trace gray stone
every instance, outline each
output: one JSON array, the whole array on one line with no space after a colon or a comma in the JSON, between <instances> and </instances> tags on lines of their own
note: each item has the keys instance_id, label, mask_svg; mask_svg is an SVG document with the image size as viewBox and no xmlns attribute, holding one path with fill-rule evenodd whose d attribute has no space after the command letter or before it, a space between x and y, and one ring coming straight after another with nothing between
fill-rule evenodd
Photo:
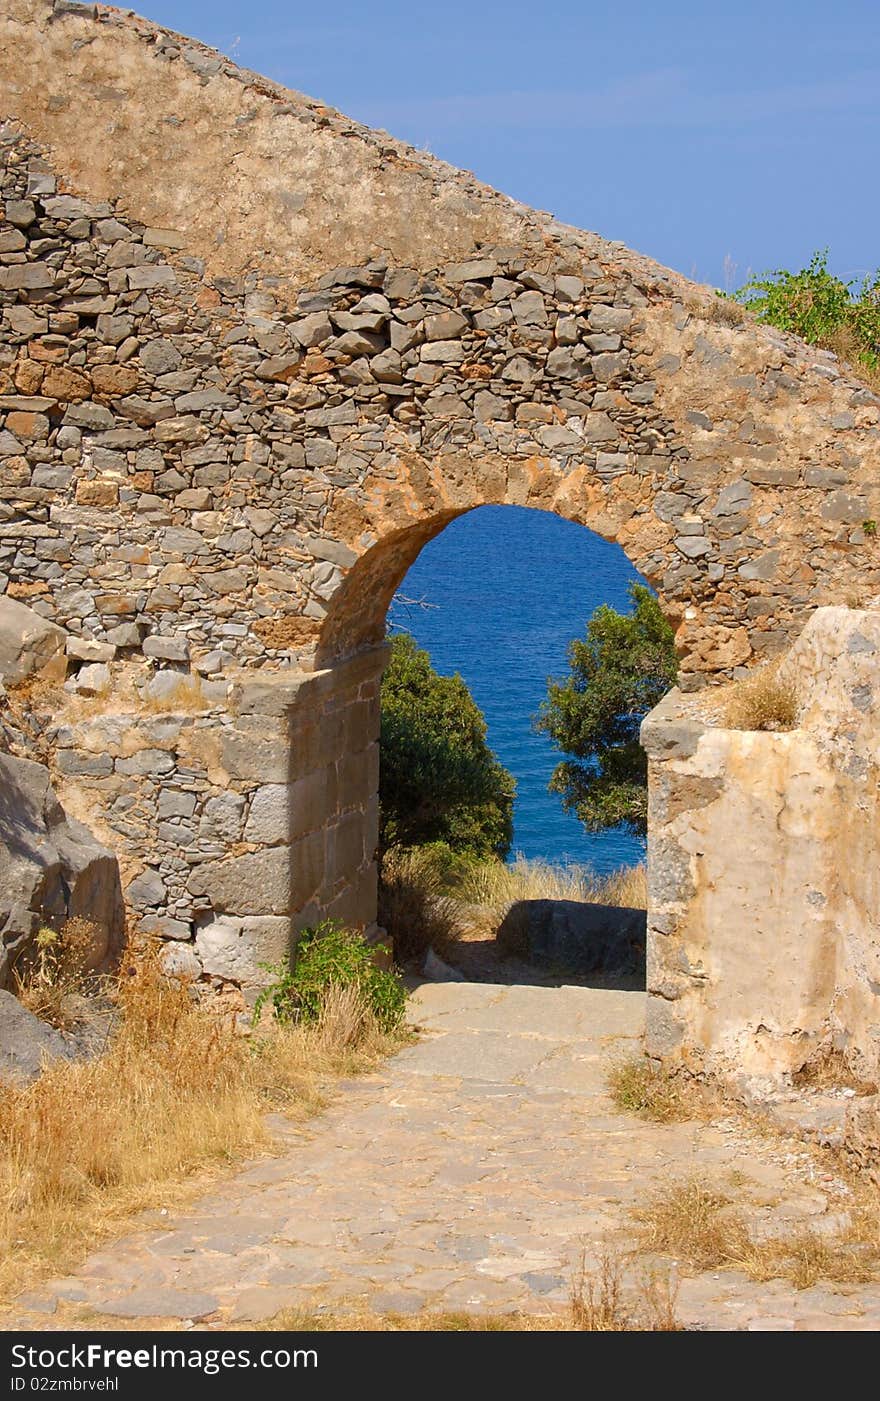
<instances>
[{"instance_id":1,"label":"gray stone","mask_svg":"<svg viewBox=\"0 0 880 1401\"><path fill-rule=\"evenodd\" d=\"M251 917L241 919L223 917L211 920L197 929L195 947L204 973L253 988L266 980L260 964L276 964L289 956L293 941L292 922L288 917L271 916Z\"/></svg>"},{"instance_id":2,"label":"gray stone","mask_svg":"<svg viewBox=\"0 0 880 1401\"><path fill-rule=\"evenodd\" d=\"M192 816L196 807L196 797L194 793L163 787L158 799L157 812L160 819L177 816L188 818Z\"/></svg>"},{"instance_id":3,"label":"gray stone","mask_svg":"<svg viewBox=\"0 0 880 1401\"><path fill-rule=\"evenodd\" d=\"M561 900L519 900L512 905L498 929L497 940L502 950L549 968L586 974L611 972L637 974L644 970L646 938L646 911Z\"/></svg>"},{"instance_id":4,"label":"gray stone","mask_svg":"<svg viewBox=\"0 0 880 1401\"><path fill-rule=\"evenodd\" d=\"M236 914L283 915L290 909L292 876L302 875L302 883L295 886L305 905L316 893L323 874L323 834L313 834L305 840L309 845L307 850L298 853L296 867L292 858L295 849L282 846L202 864L193 871L188 882L188 889L193 896L205 896L217 912Z\"/></svg>"},{"instance_id":5,"label":"gray stone","mask_svg":"<svg viewBox=\"0 0 880 1401\"><path fill-rule=\"evenodd\" d=\"M203 965L195 949L189 944L175 942L162 949L161 960L163 971L168 975L184 979L188 981L194 981L202 976Z\"/></svg>"},{"instance_id":6,"label":"gray stone","mask_svg":"<svg viewBox=\"0 0 880 1401\"><path fill-rule=\"evenodd\" d=\"M452 364L461 362L465 357L465 349L462 343L456 340L439 340L422 344L419 354L422 361L428 363Z\"/></svg>"},{"instance_id":7,"label":"gray stone","mask_svg":"<svg viewBox=\"0 0 880 1401\"><path fill-rule=\"evenodd\" d=\"M82 917L94 925L94 942L90 960L94 966L103 965L121 948L124 936L124 913L117 860L83 825L66 815L51 787L47 769L41 764L0 753L0 988L7 983L10 959L25 947L43 924L60 925L67 917Z\"/></svg>"},{"instance_id":8,"label":"gray stone","mask_svg":"<svg viewBox=\"0 0 880 1401\"><path fill-rule=\"evenodd\" d=\"M185 637L166 637L153 634L145 638L142 645L142 649L145 656L163 660L183 663L189 660L189 644Z\"/></svg>"},{"instance_id":9,"label":"gray stone","mask_svg":"<svg viewBox=\"0 0 880 1401\"><path fill-rule=\"evenodd\" d=\"M106 663L112 661L115 655L116 648L110 643L82 637L70 633L66 640L66 651L68 656L75 660L90 662L102 662Z\"/></svg>"},{"instance_id":10,"label":"gray stone","mask_svg":"<svg viewBox=\"0 0 880 1401\"><path fill-rule=\"evenodd\" d=\"M146 342L139 350L139 360L146 373L154 376L167 374L178 370L182 363L182 356L170 340L159 338Z\"/></svg>"},{"instance_id":11,"label":"gray stone","mask_svg":"<svg viewBox=\"0 0 880 1401\"><path fill-rule=\"evenodd\" d=\"M13 685L42 670L57 659L63 659L67 635L62 629L30 608L3 594L0 598L0 679L7 685Z\"/></svg>"},{"instance_id":12,"label":"gray stone","mask_svg":"<svg viewBox=\"0 0 880 1401\"><path fill-rule=\"evenodd\" d=\"M159 872L150 867L146 867L126 888L125 895L127 903L139 910L145 908L159 906L165 902L167 892L165 884Z\"/></svg>"},{"instance_id":13,"label":"gray stone","mask_svg":"<svg viewBox=\"0 0 880 1401\"><path fill-rule=\"evenodd\" d=\"M109 689L111 682L111 674L108 665L102 661L83 665L68 685L72 685L77 692L85 696L97 696L103 694Z\"/></svg>"},{"instance_id":14,"label":"gray stone","mask_svg":"<svg viewBox=\"0 0 880 1401\"><path fill-rule=\"evenodd\" d=\"M166 751L154 748L145 748L128 757L120 758L115 761L116 772L128 775L155 776L166 774L172 771L174 767L173 757Z\"/></svg>"},{"instance_id":15,"label":"gray stone","mask_svg":"<svg viewBox=\"0 0 880 1401\"><path fill-rule=\"evenodd\" d=\"M44 1063L56 1059L71 1059L73 1054L71 1046L59 1032L32 1014L8 991L0 989L0 1082L27 1083L37 1078Z\"/></svg>"},{"instance_id":16,"label":"gray stone","mask_svg":"<svg viewBox=\"0 0 880 1401\"><path fill-rule=\"evenodd\" d=\"M468 321L462 314L456 311L445 311L424 318L424 336L429 341L450 341L459 338L468 328Z\"/></svg>"},{"instance_id":17,"label":"gray stone","mask_svg":"<svg viewBox=\"0 0 880 1401\"><path fill-rule=\"evenodd\" d=\"M217 1297L203 1292L178 1290L173 1287L157 1286L139 1288L125 1295L93 1302L91 1306L96 1313L106 1316L132 1318L168 1317L197 1320L215 1312L219 1305Z\"/></svg>"},{"instance_id":18,"label":"gray stone","mask_svg":"<svg viewBox=\"0 0 880 1401\"><path fill-rule=\"evenodd\" d=\"M764 582L768 582L774 578L779 566L781 555L779 549L771 549L739 566L738 572L741 577L748 580L758 580Z\"/></svg>"},{"instance_id":19,"label":"gray stone","mask_svg":"<svg viewBox=\"0 0 880 1401\"><path fill-rule=\"evenodd\" d=\"M240 840L245 804L245 800L240 794L230 791L210 798L205 805L199 828L199 835L204 839L230 843Z\"/></svg>"},{"instance_id":20,"label":"gray stone","mask_svg":"<svg viewBox=\"0 0 880 1401\"><path fill-rule=\"evenodd\" d=\"M632 319L632 313L630 309L597 304L592 307L588 315L589 324L593 330L600 332L625 332L630 326Z\"/></svg>"},{"instance_id":21,"label":"gray stone","mask_svg":"<svg viewBox=\"0 0 880 1401\"><path fill-rule=\"evenodd\" d=\"M543 326L548 323L547 309L544 300L539 291L525 291L513 300L512 305L513 314L518 324L527 326L536 325Z\"/></svg>"}]
</instances>

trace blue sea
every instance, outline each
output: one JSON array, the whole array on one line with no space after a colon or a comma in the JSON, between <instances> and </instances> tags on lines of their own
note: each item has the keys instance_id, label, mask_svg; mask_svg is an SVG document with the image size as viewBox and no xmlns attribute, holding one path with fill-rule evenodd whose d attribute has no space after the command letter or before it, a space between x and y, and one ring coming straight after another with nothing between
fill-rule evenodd
<instances>
[{"instance_id":1,"label":"blue sea","mask_svg":"<svg viewBox=\"0 0 880 1401\"><path fill-rule=\"evenodd\" d=\"M582 636L591 613L601 602L626 610L628 584L641 579L619 546L607 542L585 528L547 512L511 506L484 506L458 518L424 548L403 582L391 615L393 626L412 633L442 675L459 671L485 715L491 748L517 779L513 855L589 865L599 874L640 861L645 853L643 842L617 829L596 835L588 834L575 816L564 813L559 796L547 792L548 779L561 756L545 735L534 732L531 721L545 696L547 677L565 677L569 641ZM400 603L400 594L432 605L426 608Z\"/></svg>"}]
</instances>

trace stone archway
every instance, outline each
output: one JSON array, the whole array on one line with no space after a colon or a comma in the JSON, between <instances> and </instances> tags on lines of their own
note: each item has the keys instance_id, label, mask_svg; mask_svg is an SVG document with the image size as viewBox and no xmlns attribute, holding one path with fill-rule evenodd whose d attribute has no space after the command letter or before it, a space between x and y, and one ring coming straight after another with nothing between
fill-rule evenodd
<instances>
[{"instance_id":1,"label":"stone archway","mask_svg":"<svg viewBox=\"0 0 880 1401\"><path fill-rule=\"evenodd\" d=\"M501 501L556 511L618 542L657 589L677 629L685 685L692 690L781 650L817 606L880 590L880 558L863 524L880 518L880 403L836 358L759 325L713 294L621 247L525 208L432 158L237 67L222 56L118 10L10 0L0 21L0 72L3 76L0 388L0 572L4 588L67 630L69 664L110 667L96 714L51 717L61 793L127 860L129 902L141 927L166 936L215 976L244 977L285 946L296 923L326 911L370 926L375 914L375 805L382 618L396 583L423 543L463 510ZM198 684L181 705L181 675Z\"/></svg>"}]
</instances>

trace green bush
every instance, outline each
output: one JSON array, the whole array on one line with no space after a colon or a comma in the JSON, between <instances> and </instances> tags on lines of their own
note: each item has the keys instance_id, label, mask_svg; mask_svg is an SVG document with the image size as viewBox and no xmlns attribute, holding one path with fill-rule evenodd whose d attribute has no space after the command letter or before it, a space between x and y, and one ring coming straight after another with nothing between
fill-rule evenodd
<instances>
[{"instance_id":1,"label":"green bush","mask_svg":"<svg viewBox=\"0 0 880 1401\"><path fill-rule=\"evenodd\" d=\"M360 932L351 930L332 920L326 920L315 926L306 928L300 933L293 961L263 966L271 980L258 997L254 1010L254 1022L258 1021L264 1006L271 1001L275 1018L282 1022L314 1023L320 1020L328 987L358 986L382 1031L392 1032L402 1024L407 994L397 973L379 967L374 958L374 951Z\"/></svg>"},{"instance_id":2,"label":"green bush","mask_svg":"<svg viewBox=\"0 0 880 1401\"><path fill-rule=\"evenodd\" d=\"M842 280L828 271L826 250L814 255L807 267L795 273L782 269L750 280L734 294L734 299L763 321L795 334L810 343L830 349L872 372L880 370L880 270L861 282Z\"/></svg>"},{"instance_id":3,"label":"green bush","mask_svg":"<svg viewBox=\"0 0 880 1401\"><path fill-rule=\"evenodd\" d=\"M391 654L381 691L380 850L443 843L454 852L482 856L507 854L512 838L514 778L495 758L486 741L485 720L460 675L441 676L431 667L430 658L408 634L397 634L391 641Z\"/></svg>"},{"instance_id":4,"label":"green bush","mask_svg":"<svg viewBox=\"0 0 880 1401\"><path fill-rule=\"evenodd\" d=\"M624 615L605 604L597 608L588 623L585 640L574 640L569 647L570 674L564 682L548 682L548 696L535 722L569 758L558 764L548 785L561 796L565 809L574 812L591 832L620 825L641 836L647 828L647 760L638 738L641 720L674 684L678 668L673 631L663 615L656 597L644 585L632 584L629 590L634 610Z\"/></svg>"}]
</instances>

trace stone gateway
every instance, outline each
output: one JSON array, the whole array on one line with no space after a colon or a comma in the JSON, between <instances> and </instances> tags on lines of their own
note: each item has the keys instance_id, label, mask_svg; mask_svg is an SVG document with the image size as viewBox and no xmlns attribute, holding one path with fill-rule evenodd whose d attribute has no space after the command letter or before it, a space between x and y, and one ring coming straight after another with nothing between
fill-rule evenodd
<instances>
[{"instance_id":1,"label":"stone gateway","mask_svg":"<svg viewBox=\"0 0 880 1401\"><path fill-rule=\"evenodd\" d=\"M387 604L419 549L457 515L489 502L552 510L617 541L655 586L676 629L686 692L750 666L788 647L816 608L880 593L880 402L834 356L755 323L732 304L625 249L521 206L464 174L125 11L61 0L7 0L0 18L0 313L0 589L66 634L69 709L54 717L54 781L64 804L120 855L136 923L167 938L179 965L253 985L260 963L284 951L297 927L321 913L375 926L379 684Z\"/></svg>"}]
</instances>

